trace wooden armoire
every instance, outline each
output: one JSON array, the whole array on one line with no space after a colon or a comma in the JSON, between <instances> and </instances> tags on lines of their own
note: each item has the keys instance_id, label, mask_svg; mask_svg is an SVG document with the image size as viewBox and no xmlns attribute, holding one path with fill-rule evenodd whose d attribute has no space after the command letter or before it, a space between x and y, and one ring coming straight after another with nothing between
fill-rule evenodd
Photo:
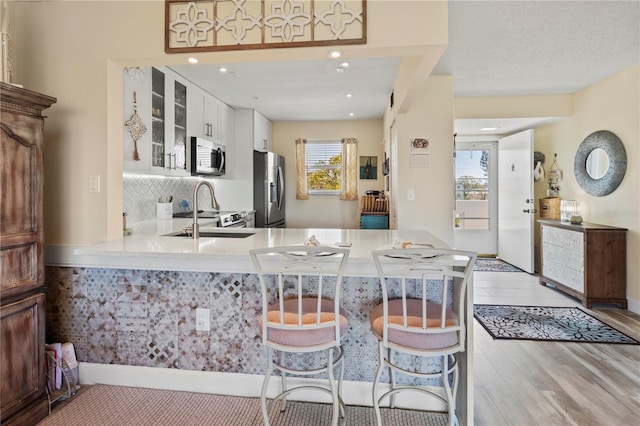
<instances>
[{"instance_id":1,"label":"wooden armoire","mask_svg":"<svg viewBox=\"0 0 640 426\"><path fill-rule=\"evenodd\" d=\"M45 358L45 295L43 249L43 144L44 122L42 111L56 102L55 98L0 82L0 255L0 421L2 425L33 425L48 414L48 403L46 389Z\"/></svg>"}]
</instances>

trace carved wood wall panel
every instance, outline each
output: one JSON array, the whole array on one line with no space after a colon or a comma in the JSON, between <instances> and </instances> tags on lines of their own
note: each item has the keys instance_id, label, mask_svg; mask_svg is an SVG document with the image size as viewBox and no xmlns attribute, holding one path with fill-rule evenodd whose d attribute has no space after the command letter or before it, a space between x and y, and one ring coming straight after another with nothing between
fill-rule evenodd
<instances>
[{"instance_id":1,"label":"carved wood wall panel","mask_svg":"<svg viewBox=\"0 0 640 426\"><path fill-rule=\"evenodd\" d=\"M366 0L202 0L198 1L180 0L166 0L165 15L165 52L170 53L291 47L357 44L366 44Z\"/></svg>"}]
</instances>

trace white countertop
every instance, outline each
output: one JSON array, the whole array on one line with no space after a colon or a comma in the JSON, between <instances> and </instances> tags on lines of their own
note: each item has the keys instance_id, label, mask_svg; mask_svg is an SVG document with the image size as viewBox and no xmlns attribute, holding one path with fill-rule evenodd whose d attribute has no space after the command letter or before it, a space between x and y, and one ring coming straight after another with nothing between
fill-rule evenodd
<instances>
[{"instance_id":1,"label":"white countertop","mask_svg":"<svg viewBox=\"0 0 640 426\"><path fill-rule=\"evenodd\" d=\"M367 229L265 228L211 228L211 220L203 219L199 221L201 231L213 230L226 233L243 232L255 233L247 238L218 238L202 237L196 240L186 237L165 236L180 231L192 223L192 219L170 219L140 222L132 225L133 234L119 239L89 246L75 248L72 262L74 266L101 267L109 268L251 273L255 271L247 253L252 249L278 246L302 244L313 234L322 245L330 245L340 242L352 243L350 256L345 274L353 276L376 276L370 252L378 248L390 248L396 238L416 243L431 244L435 247L447 248L447 245L426 231L408 231Z\"/></svg>"}]
</instances>

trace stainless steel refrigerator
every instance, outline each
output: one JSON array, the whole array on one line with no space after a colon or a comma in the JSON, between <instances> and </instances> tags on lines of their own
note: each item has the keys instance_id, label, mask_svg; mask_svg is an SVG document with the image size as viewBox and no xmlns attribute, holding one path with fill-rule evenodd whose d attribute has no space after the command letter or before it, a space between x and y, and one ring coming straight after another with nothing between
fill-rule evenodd
<instances>
[{"instance_id":1,"label":"stainless steel refrigerator","mask_svg":"<svg viewBox=\"0 0 640 426\"><path fill-rule=\"evenodd\" d=\"M254 151L254 203L256 227L285 227L285 191L284 168L284 157L278 155L272 152L262 152Z\"/></svg>"}]
</instances>

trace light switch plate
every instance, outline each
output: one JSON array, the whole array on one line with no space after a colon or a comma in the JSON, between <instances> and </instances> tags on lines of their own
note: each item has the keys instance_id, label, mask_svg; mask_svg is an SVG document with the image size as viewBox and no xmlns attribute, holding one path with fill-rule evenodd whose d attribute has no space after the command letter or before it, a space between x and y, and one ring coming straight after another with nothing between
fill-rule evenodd
<instances>
[{"instance_id":1,"label":"light switch plate","mask_svg":"<svg viewBox=\"0 0 640 426\"><path fill-rule=\"evenodd\" d=\"M90 175L89 178L88 186L89 192L94 193L99 193L100 191L100 175Z\"/></svg>"},{"instance_id":2,"label":"light switch plate","mask_svg":"<svg viewBox=\"0 0 640 426\"><path fill-rule=\"evenodd\" d=\"M408 194L407 192L408 200L411 201L415 200L415 190L413 189L408 189Z\"/></svg>"}]
</instances>

